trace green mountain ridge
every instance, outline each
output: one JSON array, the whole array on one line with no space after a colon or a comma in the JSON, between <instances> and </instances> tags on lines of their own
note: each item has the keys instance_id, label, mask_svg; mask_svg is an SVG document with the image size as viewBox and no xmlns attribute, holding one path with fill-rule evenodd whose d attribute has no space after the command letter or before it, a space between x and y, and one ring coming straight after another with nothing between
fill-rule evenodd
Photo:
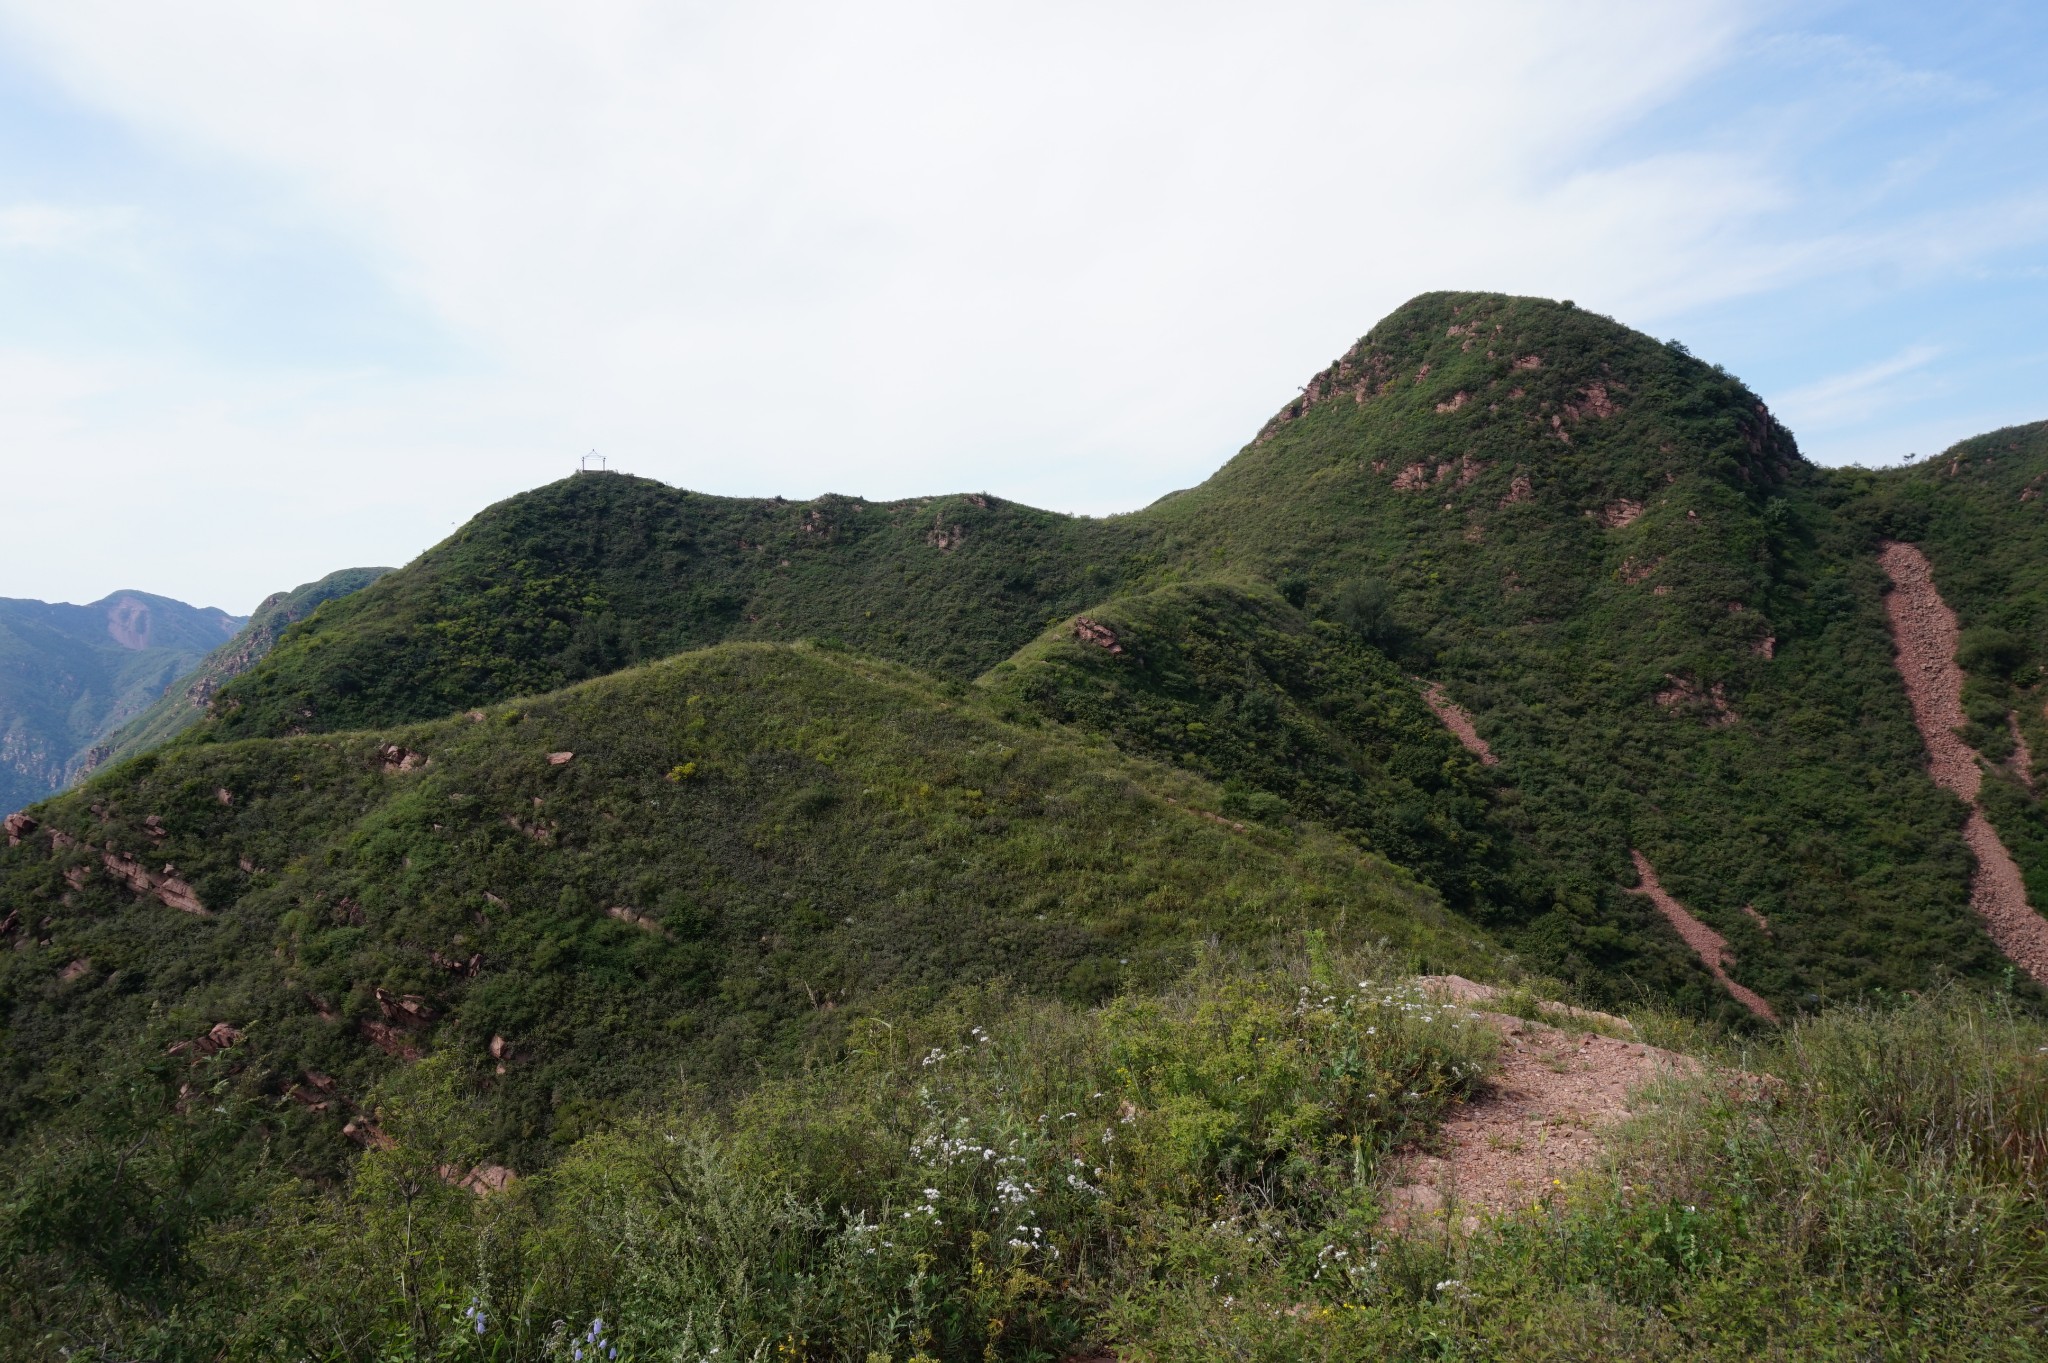
<instances>
[{"instance_id":1,"label":"green mountain ridge","mask_svg":"<svg viewBox=\"0 0 2048 1363\"><path fill-rule=\"evenodd\" d=\"M2048 422L1992 433L1904 470L1819 469L1742 383L1685 351L1564 303L1442 292L1404 304L1307 385L1213 478L1126 516L1071 518L980 495L871 501L714 498L616 474L582 474L495 504L413 562L284 626L192 725L149 748L163 709L81 786L8 818L0 870L0 1238L27 1266L0 1306L50 1348L117 1339L129 1357L560 1358L569 1323L600 1314L640 1353L838 1358L1261 1357L1936 1355L1979 1332L2017 1340L2040 1311L2039 1181L2048 1128L2038 988L1998 953L1973 909L1963 802L1934 784L1894 658L1879 549L1917 543L1961 624L1966 742L1987 770L1981 803L2041 904L2048 868ZM1501 982L1500 1007L1536 1017L1547 997L1631 1014L1585 1023L1705 1058L1622 1143L1628 1161L1496 1226L1412 1237L1390 1228L1392 1162L1422 1155L1499 1059L1451 1010L1397 982L1419 971ZM1775 1009L1783 1028L1751 1016L1637 886L1636 857L1728 950L1718 966ZM1489 761L1438 718L1461 706Z\"/></svg>"},{"instance_id":2,"label":"green mountain ridge","mask_svg":"<svg viewBox=\"0 0 2048 1363\"><path fill-rule=\"evenodd\" d=\"M1630 886L1639 849L1691 910L1733 944L1736 978L1781 1006L2002 969L1967 905L1968 863L1953 804L1929 783L1890 654L1867 490L1856 473L1811 467L1753 392L1679 349L1565 305L1482 294L1430 294L1390 316L1312 383L1215 477L1140 512L1098 520L1056 516L977 495L874 504L837 496L808 503L706 497L616 475L579 475L495 506L409 567L327 612L224 691L204 737L230 739L421 719L718 640L820 638L962 681L988 671L1049 628L1138 594L1213 580L1288 593L1306 618L1333 621L1363 591L1385 626L1377 645L1399 669L1443 683L1495 746L1499 798L1516 806L1517 837L1488 836L1517 866L1515 892L1489 909L1519 951L1599 1000L1683 992L1707 1009L1726 1001ZM1318 777L1224 764L1201 768L1226 783L1255 785L1306 817L1327 818L1343 797ZM1293 698L1311 711L1346 702L1311 685ZM1151 735L1140 748L1171 761L1188 753Z\"/></svg>"}]
</instances>

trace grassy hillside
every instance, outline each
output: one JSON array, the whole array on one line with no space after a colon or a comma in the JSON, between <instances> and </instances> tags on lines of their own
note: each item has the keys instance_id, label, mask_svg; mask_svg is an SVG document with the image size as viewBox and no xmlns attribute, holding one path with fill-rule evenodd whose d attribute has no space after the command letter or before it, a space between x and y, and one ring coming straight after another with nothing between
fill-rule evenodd
<instances>
[{"instance_id":1,"label":"grassy hillside","mask_svg":"<svg viewBox=\"0 0 2048 1363\"><path fill-rule=\"evenodd\" d=\"M173 684L156 703L95 745L82 767L86 772L157 747L201 721L208 704L222 685L246 671L269 652L288 628L311 615L323 603L352 594L391 570L384 568L354 568L336 571L316 581L267 597L233 637L207 654L190 673Z\"/></svg>"},{"instance_id":2,"label":"grassy hillside","mask_svg":"<svg viewBox=\"0 0 2048 1363\"><path fill-rule=\"evenodd\" d=\"M1856 491L1799 459L1791 438L1739 382L1682 351L1568 306L1485 295L1426 295L1387 319L1271 422L1258 440L1207 483L1147 511L1190 560L1223 559L1295 586L1311 613L1334 614L1346 592L1374 588L1390 646L1408 670L1441 679L1475 717L1542 844L1565 868L1555 912L1536 926L1547 968L1590 982L1635 973L1634 963L1601 959L1641 910L1617 890L1634 879L1627 849L1643 850L1673 893L1735 945L1738 978L1784 1006L2003 967L1965 904L1969 859L1957 835L1962 810L1929 783L1891 656L1868 523L1844 510Z\"/></svg>"},{"instance_id":3,"label":"grassy hillside","mask_svg":"<svg viewBox=\"0 0 2048 1363\"><path fill-rule=\"evenodd\" d=\"M1889 653L1867 480L1812 468L1756 396L1714 365L1573 306L1485 294L1426 294L1391 315L1313 382L1214 478L1130 517L1078 521L978 497L874 505L839 497L806 504L707 498L624 477L580 476L499 505L414 564L312 621L224 694L208 739L322 730L431 717L720 639L820 637L941 675L967 678L1017 655L1036 697L997 674L1013 701L1221 780L1242 804L1255 791L1401 857L1481 921L1519 922L1517 944L1538 965L1604 1000L1681 991L1702 1010L1732 1006L1630 887L1639 849L1692 912L1733 943L1735 977L1783 1007L2004 968L1969 909L1960 809L1929 782ZM1170 678L1094 659L1094 675L1048 683L1040 634L1080 614L1146 631L1169 593L1219 579L1285 599L1300 619L1276 628L1267 608L1227 611L1157 649L1234 673ZM1444 684L1501 757L1476 804L1464 777L1417 777L1445 752L1411 700L1399 725L1354 713L1398 673ZM1284 759L1258 736L1271 702L1287 713ZM1317 620L1364 645L1335 652L1303 623Z\"/></svg>"},{"instance_id":4,"label":"grassy hillside","mask_svg":"<svg viewBox=\"0 0 2048 1363\"><path fill-rule=\"evenodd\" d=\"M493 506L405 569L322 613L220 695L213 735L224 738L325 731L433 717L514 695L542 691L682 650L724 641L823 638L939 675L967 679L1002 658L1055 617L1070 613L1134 570L1132 540L1112 523L1079 521L977 495L878 504L837 496L804 503L708 497L621 474L578 475Z\"/></svg>"},{"instance_id":5,"label":"grassy hillside","mask_svg":"<svg viewBox=\"0 0 2048 1363\"><path fill-rule=\"evenodd\" d=\"M1108 1344L1129 1358L2023 1356L2048 1297L2038 1213L2048 1101L2035 987L2015 982L1970 909L1961 803L1932 784L1893 661L1875 549L1888 537L1921 542L1964 626L1971 742L1995 767L1983 801L2043 894L2048 832L2017 746L2048 755L2048 426L1993 433L1916 470L1815 470L1751 392L1713 365L1565 303L1432 293L1383 320L1208 482L1124 518L1077 520L981 497L797 503L709 498L618 475L582 475L498 504L406 568L320 608L217 694L210 719L8 822L0 873L0 1251L20 1267L0 1284L0 1356L563 1358L569 1323L634 1357L1060 1358ZM1397 983L1416 968L1503 978L1643 1012L1643 1028L1774 1080L1696 1076L1600 1177L1471 1237L1399 1237L1384 1226L1384 1154L1418 1148L1489 1070L1494 1042ZM1767 1039L1632 886L1632 852L1735 950L1730 970L1790 1021ZM1481 763L1433 714L1424 692L1462 705L1498 763Z\"/></svg>"},{"instance_id":6,"label":"grassy hillside","mask_svg":"<svg viewBox=\"0 0 2048 1363\"><path fill-rule=\"evenodd\" d=\"M10 812L59 789L87 766L94 746L157 700L165 689L242 624L237 617L146 593L125 591L88 605L0 599L0 813Z\"/></svg>"},{"instance_id":7,"label":"grassy hillside","mask_svg":"<svg viewBox=\"0 0 2048 1363\"><path fill-rule=\"evenodd\" d=\"M731 645L451 720L385 732L177 747L130 762L43 806L0 857L0 896L14 949L0 958L0 1012L6 1019L2 1136L59 1111L115 1055L154 1055L227 1022L273 1096L319 1072L357 1099L401 1057L444 1052L491 1091L490 1145L519 1168L682 1077L717 1088L790 1065L813 1042L827 1045L847 1003L996 977L1079 1001L1179 971L1203 941L1243 945L1309 929L1392 945L1441 966L1487 969L1492 952L1416 880L1323 831L1219 819L1220 792L1201 780L1049 732L1019 729L899 668L824 650ZM338 1129L355 1109L336 1099L318 1125Z\"/></svg>"}]
</instances>

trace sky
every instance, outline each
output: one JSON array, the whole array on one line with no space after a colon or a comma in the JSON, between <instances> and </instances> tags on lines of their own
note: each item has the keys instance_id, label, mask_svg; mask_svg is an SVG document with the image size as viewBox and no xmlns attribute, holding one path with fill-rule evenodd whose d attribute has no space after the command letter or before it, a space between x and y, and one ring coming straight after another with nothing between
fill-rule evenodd
<instances>
[{"instance_id":1,"label":"sky","mask_svg":"<svg viewBox=\"0 0 2048 1363\"><path fill-rule=\"evenodd\" d=\"M1509 3L795 2L311 0L0 0L0 596L80 601L134 588L245 614L264 596L346 566L405 563L487 504L569 473L590 449L624 470L716 494L892 497L973 490L1085 515L1127 511L1211 474L1317 371L1409 296L1448 287L1568 298L1720 362L1762 394L1817 462L1886 464L2048 412L2048 5L1523 1Z\"/></svg>"}]
</instances>

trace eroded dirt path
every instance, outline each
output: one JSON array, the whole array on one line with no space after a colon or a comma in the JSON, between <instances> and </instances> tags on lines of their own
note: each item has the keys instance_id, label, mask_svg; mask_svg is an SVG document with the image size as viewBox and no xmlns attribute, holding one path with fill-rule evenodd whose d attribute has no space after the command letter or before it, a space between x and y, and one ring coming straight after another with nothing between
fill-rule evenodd
<instances>
[{"instance_id":1,"label":"eroded dirt path","mask_svg":"<svg viewBox=\"0 0 2048 1363\"><path fill-rule=\"evenodd\" d=\"M1727 966L1733 963L1734 956L1725 938L1695 917L1662 887L1652 867L1643 854L1632 849L1631 855L1641 883L1629 891L1647 897L1680 936L1694 951L1728 993L1756 1016L1775 1023L1778 1019L1770 1005L1763 997L1732 979L1727 972Z\"/></svg>"},{"instance_id":2,"label":"eroded dirt path","mask_svg":"<svg viewBox=\"0 0 2048 1363\"><path fill-rule=\"evenodd\" d=\"M1430 708L1466 749L1476 754L1483 765L1498 765L1498 759L1477 732L1468 713L1448 698L1441 683L1431 681L1425 685L1423 697Z\"/></svg>"},{"instance_id":3,"label":"eroded dirt path","mask_svg":"<svg viewBox=\"0 0 2048 1363\"><path fill-rule=\"evenodd\" d=\"M1959 635L1956 618L1938 593L1927 558L1916 546L1887 541L1879 557L1895 588L1884 598L1895 642L1895 659L1929 757L1929 772L1935 782L1972 805L1963 836L1978 861L1971 885L1971 902L2000 951L2039 982L2048 983L2048 920L2029 905L2020 870L1977 804L1984 776L1978 756L1955 731L1967 721L1960 701L1964 675L1954 659Z\"/></svg>"},{"instance_id":4,"label":"eroded dirt path","mask_svg":"<svg viewBox=\"0 0 2048 1363\"><path fill-rule=\"evenodd\" d=\"M1402 1227L1426 1218L1446 1215L1471 1230L1481 1215L1496 1215L1533 1205L1568 1176L1592 1165L1603 1151L1607 1129L1631 1114L1641 1089L1662 1076L1698 1074L1702 1066L1694 1059L1639 1042L1572 1028L1570 1016L1560 1016L1561 1027L1475 1009L1475 1015L1501 1030L1504 1041L1501 1068L1482 1095L1452 1112L1441 1128L1442 1154L1407 1156L1397 1170L1389 1197L1391 1222ZM1456 977L1426 977L1421 985L1438 998L1471 1006L1494 996L1492 988ZM1627 1023L1595 1014L1580 1014L1587 1021L1603 1020L1620 1031Z\"/></svg>"}]
</instances>

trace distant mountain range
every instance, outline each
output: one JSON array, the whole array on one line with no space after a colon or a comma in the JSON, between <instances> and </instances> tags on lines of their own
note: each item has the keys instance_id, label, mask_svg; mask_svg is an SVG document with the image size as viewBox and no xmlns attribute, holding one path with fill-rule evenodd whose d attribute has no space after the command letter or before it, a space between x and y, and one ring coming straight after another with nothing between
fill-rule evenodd
<instances>
[{"instance_id":1,"label":"distant mountain range","mask_svg":"<svg viewBox=\"0 0 2048 1363\"><path fill-rule=\"evenodd\" d=\"M266 599L249 618L137 591L121 591L86 606L0 598L0 813L10 812L63 788L109 760L158 745L199 720L213 691L261 659L287 627L310 614L321 602L360 589L387 569L347 569Z\"/></svg>"},{"instance_id":2,"label":"distant mountain range","mask_svg":"<svg viewBox=\"0 0 2048 1363\"><path fill-rule=\"evenodd\" d=\"M152 706L170 685L236 632L245 618L139 591L120 591L87 606L0 598L0 810L12 810L63 788L85 766L96 743Z\"/></svg>"}]
</instances>

